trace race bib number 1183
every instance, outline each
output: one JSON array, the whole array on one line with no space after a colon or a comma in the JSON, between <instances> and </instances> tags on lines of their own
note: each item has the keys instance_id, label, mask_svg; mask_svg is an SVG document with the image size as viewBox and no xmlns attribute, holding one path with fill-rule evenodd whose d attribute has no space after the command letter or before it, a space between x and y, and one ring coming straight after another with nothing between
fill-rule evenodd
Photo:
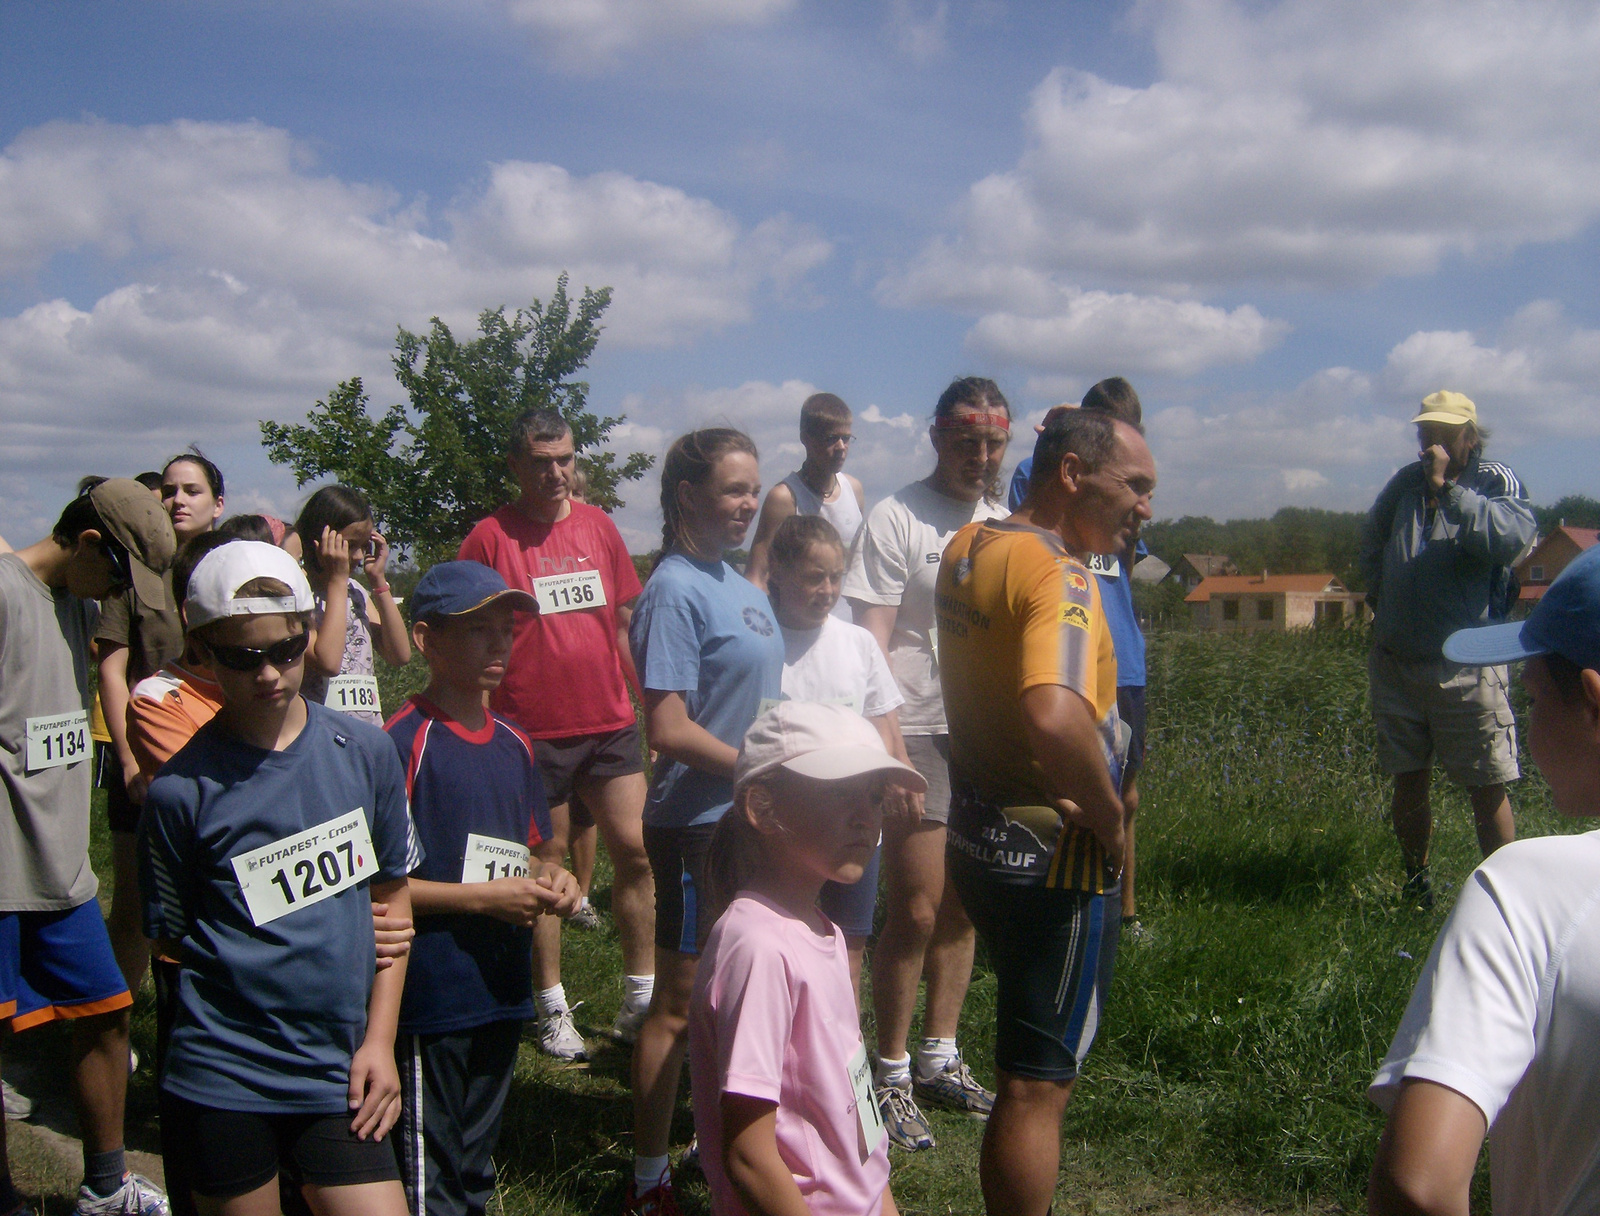
<instances>
[{"instance_id":1,"label":"race bib number 1183","mask_svg":"<svg viewBox=\"0 0 1600 1216\"><path fill-rule=\"evenodd\" d=\"M344 712L363 712L382 713L378 685L375 676L354 674L336 676L329 679L324 704L329 708Z\"/></svg>"},{"instance_id":2,"label":"race bib number 1183","mask_svg":"<svg viewBox=\"0 0 1600 1216\"><path fill-rule=\"evenodd\" d=\"M346 815L230 859L254 925L260 926L349 889L376 874L378 869L365 811L360 807Z\"/></svg>"}]
</instances>

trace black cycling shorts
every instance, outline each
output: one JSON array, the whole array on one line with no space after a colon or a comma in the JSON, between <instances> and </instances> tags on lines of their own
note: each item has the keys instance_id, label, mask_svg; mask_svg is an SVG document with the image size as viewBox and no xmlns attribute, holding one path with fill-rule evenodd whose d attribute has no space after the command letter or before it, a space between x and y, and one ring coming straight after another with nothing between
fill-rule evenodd
<instances>
[{"instance_id":1,"label":"black cycling shorts","mask_svg":"<svg viewBox=\"0 0 1600 1216\"><path fill-rule=\"evenodd\" d=\"M280 1172L296 1184L329 1187L400 1180L395 1148L390 1138L360 1140L351 1129L353 1114L267 1114L227 1110L200 1105L164 1092L161 1097L161 1117L164 1134L171 1125L172 1141L187 1148L190 1184L195 1193L210 1198L232 1198L261 1188Z\"/></svg>"}]
</instances>

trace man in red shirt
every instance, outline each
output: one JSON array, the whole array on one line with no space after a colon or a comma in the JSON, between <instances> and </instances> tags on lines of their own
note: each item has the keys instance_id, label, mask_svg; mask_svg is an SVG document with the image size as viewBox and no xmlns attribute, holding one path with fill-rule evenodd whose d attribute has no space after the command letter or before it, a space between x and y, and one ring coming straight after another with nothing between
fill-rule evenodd
<instances>
[{"instance_id":1,"label":"man in red shirt","mask_svg":"<svg viewBox=\"0 0 1600 1216\"><path fill-rule=\"evenodd\" d=\"M530 410L514 422L507 461L521 491L518 500L477 523L462 545L458 557L494 567L512 588L530 590L539 602L538 615L519 615L508 674L491 697L492 708L516 721L533 740L551 809L553 836L539 851L541 859L561 864L569 841L569 799L578 794L600 828L614 867L612 907L623 949L626 997L610 1034L631 1044L649 1005L654 980L654 885L643 843L642 818L646 796L641 737L628 688L639 686L627 635L632 606L642 589L631 559L614 524L602 510L570 499L576 452L570 427L555 410ZM574 1024L560 978L560 919L541 917L534 946L540 1048L558 1058L587 1059L587 1049Z\"/></svg>"}]
</instances>

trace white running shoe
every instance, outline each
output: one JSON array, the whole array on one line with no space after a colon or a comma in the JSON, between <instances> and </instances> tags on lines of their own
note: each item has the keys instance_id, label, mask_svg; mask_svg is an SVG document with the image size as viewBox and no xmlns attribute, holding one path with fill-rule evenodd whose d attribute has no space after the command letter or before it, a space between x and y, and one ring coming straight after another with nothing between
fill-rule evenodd
<instances>
[{"instance_id":1,"label":"white running shoe","mask_svg":"<svg viewBox=\"0 0 1600 1216\"><path fill-rule=\"evenodd\" d=\"M586 1044L576 1027L571 1010L567 1009L547 1018L538 1019L537 1033L539 1049L554 1058L575 1061L585 1061L589 1058Z\"/></svg>"},{"instance_id":2,"label":"white running shoe","mask_svg":"<svg viewBox=\"0 0 1600 1216\"><path fill-rule=\"evenodd\" d=\"M110 1196L102 1197L96 1195L86 1187L81 1187L73 1216L171 1216L167 1195L147 1179L131 1171L126 1177L122 1187Z\"/></svg>"},{"instance_id":3,"label":"white running shoe","mask_svg":"<svg viewBox=\"0 0 1600 1216\"><path fill-rule=\"evenodd\" d=\"M630 1046L636 1043L640 1029L647 1017L649 1008L648 1003L631 1009L625 1004L619 1011L609 1032L609 1037L617 1043Z\"/></svg>"},{"instance_id":4,"label":"white running shoe","mask_svg":"<svg viewBox=\"0 0 1600 1216\"><path fill-rule=\"evenodd\" d=\"M6 1120L11 1121L20 1121L28 1119L32 1115L34 1104L32 1100L14 1088L10 1082L0 1082L3 1087L3 1098Z\"/></svg>"}]
</instances>

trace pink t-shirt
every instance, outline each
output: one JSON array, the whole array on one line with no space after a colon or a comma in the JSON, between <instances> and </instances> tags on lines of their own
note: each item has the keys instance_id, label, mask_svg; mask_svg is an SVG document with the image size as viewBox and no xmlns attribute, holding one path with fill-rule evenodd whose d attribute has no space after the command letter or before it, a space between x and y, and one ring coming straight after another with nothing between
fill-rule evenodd
<instances>
[{"instance_id":1,"label":"pink t-shirt","mask_svg":"<svg viewBox=\"0 0 1600 1216\"><path fill-rule=\"evenodd\" d=\"M715 1216L745 1216L746 1211L724 1171L720 1095L728 1091L776 1103L776 1145L811 1211L819 1216L878 1216L888 1181L887 1141L880 1133L869 1151L850 1066L865 1067L865 1053L849 974L844 934L834 925L826 937L761 896L747 891L735 899L713 928L699 964L690 1013L690 1050L695 1122ZM877 1111L868 1106L874 1128Z\"/></svg>"},{"instance_id":2,"label":"pink t-shirt","mask_svg":"<svg viewBox=\"0 0 1600 1216\"><path fill-rule=\"evenodd\" d=\"M556 612L517 614L511 659L504 680L490 698L491 709L514 720L531 738L544 739L611 733L633 725L635 718L619 656L618 610L640 596L641 588L632 560L614 524L604 512L588 504L572 503L567 518L552 524L536 522L509 504L478 523L461 545L458 557L497 569L511 588L538 592L545 579L564 585ZM603 595L571 585L571 576L598 574Z\"/></svg>"}]
</instances>

